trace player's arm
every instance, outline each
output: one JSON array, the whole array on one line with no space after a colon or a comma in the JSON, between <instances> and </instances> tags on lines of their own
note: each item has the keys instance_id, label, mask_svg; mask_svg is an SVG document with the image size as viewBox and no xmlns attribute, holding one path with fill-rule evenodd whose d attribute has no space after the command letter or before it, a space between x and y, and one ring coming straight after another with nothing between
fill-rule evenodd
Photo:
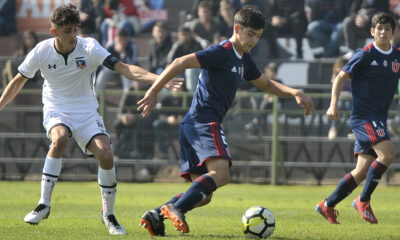
<instances>
[{"instance_id":1,"label":"player's arm","mask_svg":"<svg viewBox=\"0 0 400 240\"><path fill-rule=\"evenodd\" d=\"M22 74L18 73L9 83L6 87L1 96L0 101L0 111L10 102L14 99L17 94L18 94L25 84L27 82L28 78L24 77Z\"/></svg>"},{"instance_id":2,"label":"player's arm","mask_svg":"<svg viewBox=\"0 0 400 240\"><path fill-rule=\"evenodd\" d=\"M269 79L263 74L258 78L252 81L252 83L265 92L271 93L277 96L293 96L296 100L297 104L304 110L306 116L311 113L314 113L314 107L312 99L306 94L302 91L298 89L292 88L284 85L276 81L273 81Z\"/></svg>"},{"instance_id":3,"label":"player's arm","mask_svg":"<svg viewBox=\"0 0 400 240\"><path fill-rule=\"evenodd\" d=\"M150 85L154 83L159 75L150 72L138 66L124 63L115 58L110 55L104 61L103 65L112 70L122 75L131 80L135 81L139 81ZM183 78L175 78L169 82L164 87L171 90L178 90L182 87L183 83Z\"/></svg>"},{"instance_id":4,"label":"player's arm","mask_svg":"<svg viewBox=\"0 0 400 240\"><path fill-rule=\"evenodd\" d=\"M326 113L327 117L332 120L338 120L339 116L338 102L340 94L343 88L344 82L350 78L350 75L344 71L341 71L336 77L333 82L331 97L330 107L328 109Z\"/></svg>"},{"instance_id":5,"label":"player's arm","mask_svg":"<svg viewBox=\"0 0 400 240\"><path fill-rule=\"evenodd\" d=\"M196 54L192 53L176 59L163 71L156 81L150 88L146 93L143 99L138 102L139 108L138 106L138 111L142 111L142 116L145 117L149 114L155 103L158 94L166 83L172 79L184 70L190 68L200 68L201 66L197 59Z\"/></svg>"}]
</instances>

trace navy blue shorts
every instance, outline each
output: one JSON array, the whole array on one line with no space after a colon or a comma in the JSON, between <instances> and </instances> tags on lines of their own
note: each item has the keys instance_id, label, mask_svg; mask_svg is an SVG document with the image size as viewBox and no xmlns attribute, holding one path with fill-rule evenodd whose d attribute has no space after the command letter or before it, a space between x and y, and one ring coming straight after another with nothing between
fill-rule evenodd
<instances>
[{"instance_id":1,"label":"navy blue shorts","mask_svg":"<svg viewBox=\"0 0 400 240\"><path fill-rule=\"evenodd\" d=\"M181 163L180 168L180 176L186 179L191 180L188 174L198 174L202 175L208 172L208 171L204 162L210 159L225 159L229 161L229 165L231 165L231 158L223 132L220 125L216 122L205 123L189 122L184 122L180 124L179 132L180 154L180 159Z\"/></svg>"},{"instance_id":2,"label":"navy blue shorts","mask_svg":"<svg viewBox=\"0 0 400 240\"><path fill-rule=\"evenodd\" d=\"M376 153L373 149L372 146L382 141L386 140L390 140L390 136L387 130L385 125L380 121L372 121L367 123L366 123L352 127L352 130L354 134L356 139L354 149L354 155L357 159L358 154L368 154L376 158L378 157Z\"/></svg>"}]
</instances>

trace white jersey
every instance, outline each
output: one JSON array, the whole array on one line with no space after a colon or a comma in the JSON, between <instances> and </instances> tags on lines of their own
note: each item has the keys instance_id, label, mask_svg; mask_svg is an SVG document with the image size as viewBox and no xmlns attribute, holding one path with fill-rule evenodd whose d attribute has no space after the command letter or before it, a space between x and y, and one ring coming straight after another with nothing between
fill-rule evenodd
<instances>
[{"instance_id":1,"label":"white jersey","mask_svg":"<svg viewBox=\"0 0 400 240\"><path fill-rule=\"evenodd\" d=\"M45 112L50 111L59 111L67 113L86 112L98 109L98 103L93 89L95 74L98 66L102 64L106 57L111 54L106 50L93 38L85 38L77 37L77 43L73 51L66 57L59 53L55 48L55 38L48 39L38 43L34 49L29 53L23 62L18 68L19 72L25 77L32 78L39 69L42 75L45 80L43 85L42 100Z\"/></svg>"}]
</instances>

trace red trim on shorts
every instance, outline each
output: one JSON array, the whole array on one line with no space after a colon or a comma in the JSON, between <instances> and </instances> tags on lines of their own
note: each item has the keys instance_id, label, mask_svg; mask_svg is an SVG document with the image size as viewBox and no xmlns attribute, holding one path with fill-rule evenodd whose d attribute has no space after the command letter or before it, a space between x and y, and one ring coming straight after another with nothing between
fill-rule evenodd
<instances>
[{"instance_id":1,"label":"red trim on shorts","mask_svg":"<svg viewBox=\"0 0 400 240\"><path fill-rule=\"evenodd\" d=\"M207 158L201 161L197 166L199 167L203 166L203 165L205 161L218 159L227 160L229 162L229 166L233 165L232 164L231 159L227 157L209 157L211 158Z\"/></svg>"},{"instance_id":2,"label":"red trim on shorts","mask_svg":"<svg viewBox=\"0 0 400 240\"><path fill-rule=\"evenodd\" d=\"M365 123L364 126L369 136L370 140L372 143L376 143L377 142L377 138L372 126L371 125L370 123Z\"/></svg>"},{"instance_id":3,"label":"red trim on shorts","mask_svg":"<svg viewBox=\"0 0 400 240\"><path fill-rule=\"evenodd\" d=\"M214 144L216 148L218 156L220 156L224 158L226 155L224 147L222 141L220 133L218 129L218 123L214 122L211 122L210 125L210 127L214 142Z\"/></svg>"}]
</instances>

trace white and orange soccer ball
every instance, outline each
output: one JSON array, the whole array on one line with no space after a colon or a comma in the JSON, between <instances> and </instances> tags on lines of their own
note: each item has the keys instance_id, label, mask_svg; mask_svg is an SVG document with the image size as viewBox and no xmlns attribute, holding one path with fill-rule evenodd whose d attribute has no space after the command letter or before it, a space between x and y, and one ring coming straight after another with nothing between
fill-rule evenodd
<instances>
[{"instance_id":1,"label":"white and orange soccer ball","mask_svg":"<svg viewBox=\"0 0 400 240\"><path fill-rule=\"evenodd\" d=\"M255 206L246 210L242 217L243 229L243 233L247 236L253 238L268 238L273 232L275 228L275 218L272 212L266 208L259 206Z\"/></svg>"}]
</instances>

